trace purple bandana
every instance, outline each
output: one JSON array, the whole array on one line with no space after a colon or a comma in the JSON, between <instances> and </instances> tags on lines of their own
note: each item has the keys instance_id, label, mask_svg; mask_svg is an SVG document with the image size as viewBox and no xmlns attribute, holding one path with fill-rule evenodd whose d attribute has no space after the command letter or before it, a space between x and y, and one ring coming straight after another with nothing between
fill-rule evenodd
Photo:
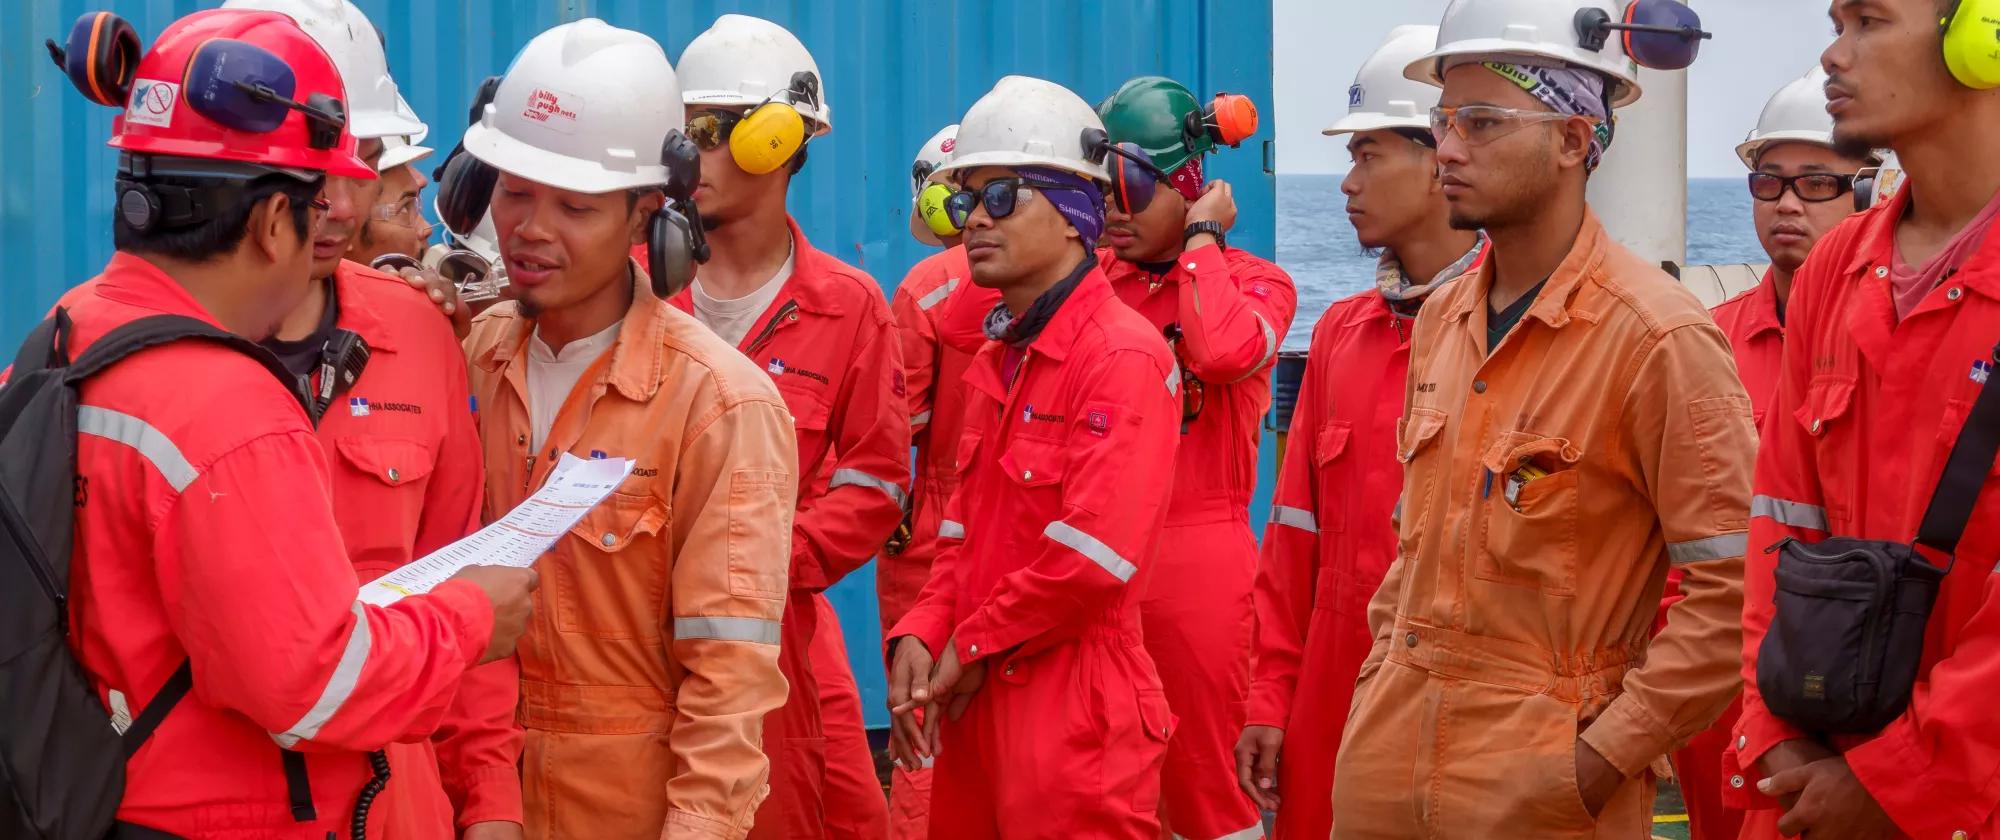
<instances>
[{"instance_id":1,"label":"purple bandana","mask_svg":"<svg viewBox=\"0 0 2000 840\"><path fill-rule=\"evenodd\" d=\"M1489 61L1481 63L1488 69L1515 84L1559 114L1590 117L1597 121L1586 164L1587 171L1594 171L1613 139L1615 122L1605 97L1606 78L1596 71L1568 66L1543 66Z\"/></svg>"},{"instance_id":2,"label":"purple bandana","mask_svg":"<svg viewBox=\"0 0 2000 840\"><path fill-rule=\"evenodd\" d=\"M1062 170L1044 167L1023 167L1017 170L1020 176L1030 181L1046 183L1063 189L1039 189L1035 194L1048 200L1080 234L1086 251L1094 251L1103 231L1103 193L1097 183L1081 176Z\"/></svg>"}]
</instances>

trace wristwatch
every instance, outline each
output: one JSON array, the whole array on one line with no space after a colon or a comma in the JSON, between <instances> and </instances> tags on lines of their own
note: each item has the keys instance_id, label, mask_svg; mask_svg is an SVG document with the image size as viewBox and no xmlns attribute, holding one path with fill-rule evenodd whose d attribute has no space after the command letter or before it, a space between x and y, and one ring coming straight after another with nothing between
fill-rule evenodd
<instances>
[{"instance_id":1,"label":"wristwatch","mask_svg":"<svg viewBox=\"0 0 2000 840\"><path fill-rule=\"evenodd\" d=\"M1184 242L1197 235L1206 233L1214 237L1218 246L1226 248L1226 237L1225 230L1219 222L1210 220L1196 222L1188 225L1184 230L1183 236Z\"/></svg>"}]
</instances>

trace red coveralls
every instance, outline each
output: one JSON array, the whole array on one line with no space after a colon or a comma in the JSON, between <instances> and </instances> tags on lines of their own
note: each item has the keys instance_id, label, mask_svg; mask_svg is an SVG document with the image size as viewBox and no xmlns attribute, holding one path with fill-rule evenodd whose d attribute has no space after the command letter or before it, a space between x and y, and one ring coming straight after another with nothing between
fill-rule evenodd
<instances>
[{"instance_id":1,"label":"red coveralls","mask_svg":"<svg viewBox=\"0 0 2000 840\"><path fill-rule=\"evenodd\" d=\"M359 583L332 506L328 460L303 411L265 369L235 351L189 340L136 354L82 385L77 465L88 492L78 510L70 606L78 657L110 708L139 713L184 658L193 660L193 689L129 763L119 819L190 837L345 837L354 800L370 773L361 752L447 732L462 679L482 655L492 632L492 606L476 586L456 581L382 609L355 602ZM213 320L185 290L141 257L117 253L100 276L66 297L75 325L73 354L124 322L159 313ZM278 743L306 752L315 818L297 823L290 807Z\"/></svg>"},{"instance_id":2,"label":"red coveralls","mask_svg":"<svg viewBox=\"0 0 2000 840\"><path fill-rule=\"evenodd\" d=\"M910 539L901 554L880 556L877 565L878 596L885 635L916 602L939 550L938 531L948 499L957 488L956 454L964 419L963 375L976 353L940 339L943 316L957 300L969 300L968 310L988 311L1000 300L998 291L974 287L963 247L953 247L917 262L894 292L890 305L897 324L906 379L913 440L916 452ZM895 764L891 777L889 837L893 840L921 840L929 835L930 769L908 771Z\"/></svg>"},{"instance_id":3,"label":"red coveralls","mask_svg":"<svg viewBox=\"0 0 2000 840\"><path fill-rule=\"evenodd\" d=\"M332 472L335 516L359 579L368 582L478 529L484 472L462 349L432 303L399 279L344 260L334 274L339 311L338 326L362 335L372 354L360 380L322 419L317 432ZM519 690L518 662L512 656L468 671L449 713L431 740L389 746L392 777L372 812L387 838L448 838L475 821L521 821L521 787L518 766L524 736L513 721Z\"/></svg>"},{"instance_id":4,"label":"red coveralls","mask_svg":"<svg viewBox=\"0 0 2000 840\"><path fill-rule=\"evenodd\" d=\"M1783 328L1778 319L1776 290L1768 270L1759 285L1716 306L1710 313L1729 341L1736 366L1752 403L1754 419L1761 431L1767 408L1775 399L1783 345ZM1672 763L1690 820L1690 834L1693 840L1713 840L1738 837L1743 819L1743 811L1724 802L1725 775L1721 758L1740 712L1740 698L1710 727L1673 754ZM1655 623L1655 632L1664 627L1668 609L1682 598L1679 588L1682 573L1674 567L1669 572L1660 610Z\"/></svg>"},{"instance_id":5,"label":"red coveralls","mask_svg":"<svg viewBox=\"0 0 2000 840\"><path fill-rule=\"evenodd\" d=\"M868 275L812 247L794 220L789 222L795 248L794 273L738 348L770 373L795 420L801 481L793 530L790 587L783 623L780 665L791 688L785 706L765 718L766 751L771 760L771 795L759 809L752 838L796 838L851 835L880 838L886 831L887 806L875 777L865 732L857 727L824 728L820 708L821 689L811 653L822 591L871 559L901 520L910 471L907 390L891 316L877 284ZM836 682L854 685L846 656L822 657L817 665L848 672ZM692 314L692 292L683 291L671 303ZM825 767L834 761L845 765L835 773Z\"/></svg>"},{"instance_id":6,"label":"red coveralls","mask_svg":"<svg viewBox=\"0 0 2000 840\"><path fill-rule=\"evenodd\" d=\"M1907 187L1892 202L1848 219L1823 238L1796 276L1787 311L1788 342L1773 409L1762 432L1744 588L1744 698L1732 748L1725 756L1731 803L1748 809L1744 838L1776 838L1777 803L1755 793L1755 764L1774 744L1803 735L1763 707L1756 685L1757 652L1772 622L1775 557L1760 550L1784 537L1816 541L1829 535L1903 541L1913 539L1953 444L1981 387L1977 374L1991 375L1995 345L2000 339L2000 238L1990 231L1978 252L1898 323L1887 280L1896 225L1910 197ZM2000 720L1990 702L2000 678L2000 578L1992 574L2000 554L2000 466L1989 475L1940 591L1927 630L1914 694L1904 715L1873 736L1833 740L1864 787L1907 835L1924 838L2000 838L2000 786L1993 771L2000 754Z\"/></svg>"},{"instance_id":7,"label":"red coveralls","mask_svg":"<svg viewBox=\"0 0 2000 840\"><path fill-rule=\"evenodd\" d=\"M1408 366L1411 319L1395 315L1377 290L1371 289L1332 304L1316 325L1266 531L1256 589L1258 633L1246 724L1278 727L1286 731L1278 777L1277 838L1326 838L1332 830L1331 794L1335 761L1356 678L1374 643L1366 618L1367 605L1397 554L1391 511L1401 492L1402 466L1396 459L1396 435Z\"/></svg>"},{"instance_id":8,"label":"red coveralls","mask_svg":"<svg viewBox=\"0 0 2000 840\"><path fill-rule=\"evenodd\" d=\"M1003 380L1004 345L990 342L966 372L966 424L957 459L961 484L940 530L943 549L917 605L891 630L890 639L911 634L937 653L951 640L966 667L986 667L986 680L960 719L944 722L932 789L931 836L939 838L1159 838L1160 774L1174 721L1141 634L1139 564L1149 562L1166 512L1179 415L1178 370L1155 329L1116 300L1100 269L1092 268L1026 351L1011 385Z\"/></svg>"},{"instance_id":9,"label":"red coveralls","mask_svg":"<svg viewBox=\"0 0 2000 840\"><path fill-rule=\"evenodd\" d=\"M1257 543L1248 523L1248 506L1255 487L1261 422L1270 400L1270 367L1295 312L1296 296L1290 276L1276 266L1241 250L1210 245L1180 254L1167 274L1155 275L1104 250L1099 253L1118 298L1152 323L1156 335L1176 329L1181 337L1173 343L1185 389L1174 485L1165 526L1142 606L1147 644L1181 725L1169 749L1162 791L1168 826L1176 836L1193 839L1262 837L1258 811L1237 785L1233 749L1243 727L1255 622L1252 592L1257 566Z\"/></svg>"}]
</instances>

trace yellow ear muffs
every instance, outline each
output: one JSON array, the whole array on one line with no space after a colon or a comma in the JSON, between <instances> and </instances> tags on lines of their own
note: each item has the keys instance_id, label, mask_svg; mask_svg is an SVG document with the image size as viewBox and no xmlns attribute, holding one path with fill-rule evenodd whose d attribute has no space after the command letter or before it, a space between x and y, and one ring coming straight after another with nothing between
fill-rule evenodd
<instances>
[{"instance_id":1,"label":"yellow ear muffs","mask_svg":"<svg viewBox=\"0 0 2000 840\"><path fill-rule=\"evenodd\" d=\"M2000 88L2000 0L1961 0L1950 16L1941 21L1943 54L1949 71L1961 84L1976 90Z\"/></svg>"},{"instance_id":2,"label":"yellow ear muffs","mask_svg":"<svg viewBox=\"0 0 2000 840\"><path fill-rule=\"evenodd\" d=\"M729 142L734 161L746 172L753 175L762 175L776 170L790 161L803 145L805 138L805 121L791 104L767 102L749 113L734 127Z\"/></svg>"},{"instance_id":3,"label":"yellow ear muffs","mask_svg":"<svg viewBox=\"0 0 2000 840\"><path fill-rule=\"evenodd\" d=\"M925 187L919 195L917 205L919 215L933 233L941 237L948 237L960 234L962 230L953 223L945 207L946 201L954 190L948 185L937 182Z\"/></svg>"}]
</instances>

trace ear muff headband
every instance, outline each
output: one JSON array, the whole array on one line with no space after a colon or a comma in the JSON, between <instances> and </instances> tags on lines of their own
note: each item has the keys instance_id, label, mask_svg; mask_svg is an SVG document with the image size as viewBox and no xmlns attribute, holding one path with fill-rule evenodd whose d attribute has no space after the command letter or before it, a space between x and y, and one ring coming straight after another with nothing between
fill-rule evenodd
<instances>
[{"instance_id":1,"label":"ear muff headband","mask_svg":"<svg viewBox=\"0 0 2000 840\"><path fill-rule=\"evenodd\" d=\"M919 215L933 233L941 237L955 236L962 233L962 228L955 224L945 206L947 200L954 190L948 185L937 182L926 186L919 194L917 205Z\"/></svg>"},{"instance_id":2,"label":"ear muff headband","mask_svg":"<svg viewBox=\"0 0 2000 840\"><path fill-rule=\"evenodd\" d=\"M137 33L127 21L112 12L90 12L82 15L73 23L63 45L59 46L52 38L45 44L52 58L76 88L92 101L104 106L122 107L126 104L141 55L141 46Z\"/></svg>"},{"instance_id":3,"label":"ear muff headband","mask_svg":"<svg viewBox=\"0 0 2000 840\"><path fill-rule=\"evenodd\" d=\"M438 185L437 207L441 221L447 230L461 235L474 230L486 214L498 175L497 170L465 152L462 140L432 173L432 181ZM481 82L470 109L468 125L480 123L485 106L494 101L502 76L490 76Z\"/></svg>"},{"instance_id":4,"label":"ear muff headband","mask_svg":"<svg viewBox=\"0 0 2000 840\"><path fill-rule=\"evenodd\" d=\"M1962 0L1954 5L1950 15L1941 20L1943 54L1948 68L1954 78L1967 87L1977 90L2000 88L2000 0Z\"/></svg>"},{"instance_id":5,"label":"ear muff headband","mask_svg":"<svg viewBox=\"0 0 2000 840\"><path fill-rule=\"evenodd\" d=\"M733 127L729 141L732 158L747 174L762 175L774 171L789 162L797 169L803 162L804 147L808 140L804 118L796 107L800 105L818 106L820 96L818 76L808 70L793 74L787 89L774 95L748 113Z\"/></svg>"}]
</instances>

